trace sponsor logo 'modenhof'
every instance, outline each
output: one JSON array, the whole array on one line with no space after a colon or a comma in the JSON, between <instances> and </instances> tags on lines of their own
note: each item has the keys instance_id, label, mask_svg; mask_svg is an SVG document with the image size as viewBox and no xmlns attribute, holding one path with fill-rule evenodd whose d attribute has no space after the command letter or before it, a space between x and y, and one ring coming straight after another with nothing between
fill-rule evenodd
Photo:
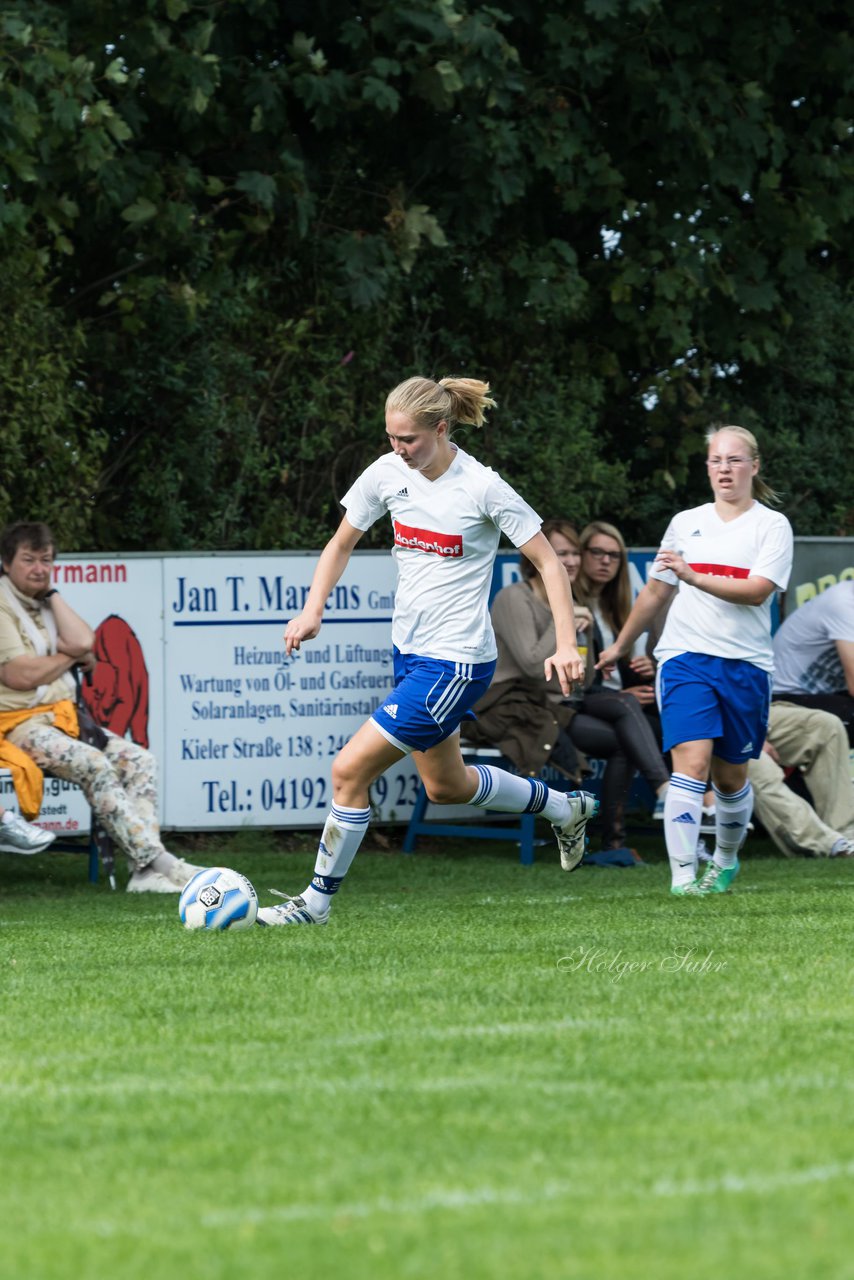
<instances>
[{"instance_id":1,"label":"sponsor logo 'modenhof'","mask_svg":"<svg viewBox=\"0 0 854 1280\"><path fill-rule=\"evenodd\" d=\"M425 530L404 525L394 519L393 524L395 545L406 549L441 555L445 557L457 558L463 556L463 539L461 534L450 534Z\"/></svg>"}]
</instances>

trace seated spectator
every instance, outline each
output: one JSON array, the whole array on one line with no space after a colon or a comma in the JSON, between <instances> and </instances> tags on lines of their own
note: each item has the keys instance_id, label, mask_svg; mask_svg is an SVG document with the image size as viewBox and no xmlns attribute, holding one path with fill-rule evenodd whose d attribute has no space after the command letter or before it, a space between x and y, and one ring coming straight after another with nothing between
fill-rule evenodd
<instances>
[{"instance_id":1,"label":"seated spectator","mask_svg":"<svg viewBox=\"0 0 854 1280\"><path fill-rule=\"evenodd\" d=\"M198 869L175 857L162 846L157 818L156 763L150 752L105 730L106 744L102 749L80 742L71 669L76 664L89 671L94 664L94 633L51 585L55 548L51 529L43 523L18 523L6 527L0 538L0 763L11 769L22 814L35 817L41 802L44 770L80 786L103 827L127 856L131 870L128 892L178 893Z\"/></svg>"},{"instance_id":2,"label":"seated spectator","mask_svg":"<svg viewBox=\"0 0 854 1280\"><path fill-rule=\"evenodd\" d=\"M624 844L623 813L635 771L641 772L657 795L655 814L661 816L670 773L660 749L660 732L654 688L655 662L640 645L630 658L623 659L607 677L597 672L592 686L586 689L570 728L572 741L590 755L608 759L603 785L601 814L605 829L605 845ZM591 610L593 618L591 637L595 660L613 642L631 611L632 595L625 542L617 528L602 520L589 523L580 535L581 564L574 592L579 602Z\"/></svg>"},{"instance_id":3,"label":"seated spectator","mask_svg":"<svg viewBox=\"0 0 854 1280\"><path fill-rule=\"evenodd\" d=\"M838 583L802 605L789 615L777 630L774 639L774 673L773 696L790 702L831 712L842 720L846 728L850 745L854 747L854 579Z\"/></svg>"},{"instance_id":4,"label":"seated spectator","mask_svg":"<svg viewBox=\"0 0 854 1280\"><path fill-rule=\"evenodd\" d=\"M830 713L781 701L771 703L767 736L760 758L748 761L748 777L754 791L754 811L774 842L785 855L830 856L854 856L854 786L850 777L848 739L842 722ZM813 806L786 785L786 770L799 769L812 797Z\"/></svg>"},{"instance_id":5,"label":"seated spectator","mask_svg":"<svg viewBox=\"0 0 854 1280\"><path fill-rule=\"evenodd\" d=\"M0 806L0 851L30 855L43 852L52 842L55 837L54 833L44 830L33 824L29 823L11 811Z\"/></svg>"},{"instance_id":6,"label":"seated spectator","mask_svg":"<svg viewBox=\"0 0 854 1280\"><path fill-rule=\"evenodd\" d=\"M554 642L554 624L540 576L522 562L523 580L500 591L493 602L492 617L498 648L498 662L492 686L476 708L477 724L462 726L465 739L496 744L525 772L537 773L546 760L577 780L587 765L581 752L607 760L600 801L604 848L625 847L624 813L635 770L640 770L657 792L665 791L670 776L638 700L621 695L602 702L602 715L587 714L587 697L567 703L556 684L547 685L542 676L542 657ZM547 519L542 528L573 583L579 570L580 552L578 535L567 521ZM590 612L577 604L576 619L589 635ZM589 646L588 681L593 681L593 645Z\"/></svg>"},{"instance_id":7,"label":"seated spectator","mask_svg":"<svg viewBox=\"0 0 854 1280\"><path fill-rule=\"evenodd\" d=\"M462 722L461 735L466 742L498 747L521 773L536 776L547 762L578 783L587 768L565 731L574 713L555 680L547 684L543 671L544 659L554 651L555 633L552 616L541 579L532 562L522 556L520 566L523 579L497 592L491 610L498 651L496 668L490 688L475 708L477 720ZM580 560L577 533L569 522L551 518L541 527L573 582ZM579 630L590 625L590 612L575 605L575 620ZM587 664L592 678L592 664Z\"/></svg>"},{"instance_id":8,"label":"seated spectator","mask_svg":"<svg viewBox=\"0 0 854 1280\"><path fill-rule=\"evenodd\" d=\"M594 619L593 635L597 652L611 645L632 608L633 600L628 568L628 554L622 534L616 527L603 521L594 521L587 525L580 534L581 563L574 592L578 602L589 607ZM612 672L597 683L597 690L623 690L629 693L657 720L654 683L656 666L653 658L646 652L646 636L641 636L630 658L620 660Z\"/></svg>"}]
</instances>

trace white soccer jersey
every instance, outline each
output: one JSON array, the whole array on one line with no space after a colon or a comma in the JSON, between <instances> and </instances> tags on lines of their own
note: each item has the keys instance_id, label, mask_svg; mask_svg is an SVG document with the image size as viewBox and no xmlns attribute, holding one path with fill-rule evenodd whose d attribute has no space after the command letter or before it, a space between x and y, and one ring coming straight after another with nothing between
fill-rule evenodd
<instances>
[{"instance_id":1,"label":"white soccer jersey","mask_svg":"<svg viewBox=\"0 0 854 1280\"><path fill-rule=\"evenodd\" d=\"M488 607L493 564L502 530L517 548L540 532L541 517L495 472L455 446L455 457L447 471L432 482L389 451L365 470L342 499L350 524L365 531L387 511L391 516L394 536L393 556L399 571L391 638L399 651L456 662L478 663L495 660L497 652Z\"/></svg>"},{"instance_id":2,"label":"white soccer jersey","mask_svg":"<svg viewBox=\"0 0 854 1280\"><path fill-rule=\"evenodd\" d=\"M788 582L792 564L793 538L791 527L786 517L755 501L751 508L730 522L721 520L712 502L680 513L673 518L662 540L662 548L677 550L696 572L731 578L765 577L784 590ZM674 573L653 568L650 576L679 588L670 608L654 655L660 663L681 653L692 652L747 661L770 673L773 669L773 652L771 640L771 596L761 605L741 605L724 601L680 581Z\"/></svg>"},{"instance_id":3,"label":"white soccer jersey","mask_svg":"<svg viewBox=\"0 0 854 1280\"><path fill-rule=\"evenodd\" d=\"M774 639L775 670L774 693L821 694L847 691L847 682L836 645L837 640L854 641L854 581L843 581L838 583L798 608L786 618Z\"/></svg>"}]
</instances>

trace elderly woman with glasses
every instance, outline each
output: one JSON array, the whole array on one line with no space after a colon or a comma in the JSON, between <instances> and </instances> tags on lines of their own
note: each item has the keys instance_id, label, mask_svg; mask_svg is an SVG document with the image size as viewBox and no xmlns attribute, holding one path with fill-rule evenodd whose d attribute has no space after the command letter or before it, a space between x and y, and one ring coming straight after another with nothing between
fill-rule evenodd
<instances>
[{"instance_id":1,"label":"elderly woman with glasses","mask_svg":"<svg viewBox=\"0 0 854 1280\"><path fill-rule=\"evenodd\" d=\"M752 811L753 797L747 774L749 760L759 758L766 735L773 664L770 605L775 591L786 587L792 564L793 538L788 519L767 505L779 499L759 477L760 462L757 441L746 428L727 425L708 432L707 470L714 501L676 514L666 531L648 581L614 641L599 657L598 668L608 673L666 606L671 605L655 652L658 662L658 696L666 748L672 751L673 773L665 804L664 827L674 895L691 897L726 892L739 868L738 855ZM701 881L696 880L697 842L706 780L711 770L716 802L716 846L713 860Z\"/></svg>"}]
</instances>

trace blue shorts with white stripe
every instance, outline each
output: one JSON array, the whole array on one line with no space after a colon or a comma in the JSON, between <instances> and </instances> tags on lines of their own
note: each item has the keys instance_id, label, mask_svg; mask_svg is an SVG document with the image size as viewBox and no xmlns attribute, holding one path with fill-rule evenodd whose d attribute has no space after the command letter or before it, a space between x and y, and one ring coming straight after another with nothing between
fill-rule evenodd
<instances>
[{"instance_id":1,"label":"blue shorts with white stripe","mask_svg":"<svg viewBox=\"0 0 854 1280\"><path fill-rule=\"evenodd\" d=\"M395 686L371 717L384 737L404 752L425 751L443 741L457 730L462 720L475 718L471 708L486 692L493 677L495 662L477 663L454 662L401 653L394 649Z\"/></svg>"}]
</instances>

